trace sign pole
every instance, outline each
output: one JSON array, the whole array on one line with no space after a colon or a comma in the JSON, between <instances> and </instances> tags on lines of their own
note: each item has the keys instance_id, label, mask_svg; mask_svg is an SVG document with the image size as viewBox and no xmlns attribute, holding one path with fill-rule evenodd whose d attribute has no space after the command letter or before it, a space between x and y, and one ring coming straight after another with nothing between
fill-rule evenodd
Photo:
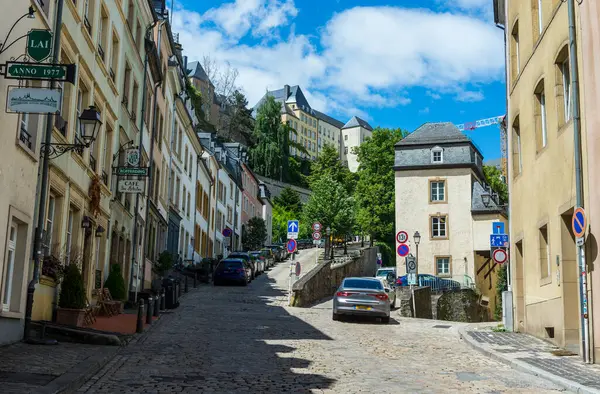
<instances>
[{"instance_id":1,"label":"sign pole","mask_svg":"<svg viewBox=\"0 0 600 394\"><path fill-rule=\"evenodd\" d=\"M411 294L413 310L413 318L416 318L416 305L414 289L414 285L410 285Z\"/></svg>"},{"instance_id":2,"label":"sign pole","mask_svg":"<svg viewBox=\"0 0 600 394\"><path fill-rule=\"evenodd\" d=\"M53 114L48 114L43 147L42 169L41 174L40 196L38 204L38 221L35 229L34 250L33 248L34 258L33 276L28 284L26 306L24 325L24 340L28 342L35 342L30 338L30 333L35 287L39 280L42 255L42 248L43 228L46 220L45 213L45 203L47 198L49 174L49 160L52 134L53 124ZM62 19L64 0L58 0L55 23L53 49L53 62L60 57L60 41L62 25ZM55 89L55 80L50 80L50 89Z\"/></svg>"}]
</instances>

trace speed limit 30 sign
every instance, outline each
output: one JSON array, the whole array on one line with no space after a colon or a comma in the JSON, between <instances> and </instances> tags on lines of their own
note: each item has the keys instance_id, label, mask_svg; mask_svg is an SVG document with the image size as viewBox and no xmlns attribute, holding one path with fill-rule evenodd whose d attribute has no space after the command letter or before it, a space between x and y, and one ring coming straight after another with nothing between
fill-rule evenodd
<instances>
[{"instance_id":1,"label":"speed limit 30 sign","mask_svg":"<svg viewBox=\"0 0 600 394\"><path fill-rule=\"evenodd\" d=\"M398 243L403 244L407 242L408 238L408 233L405 231L402 230L398 232L396 238L398 242Z\"/></svg>"}]
</instances>

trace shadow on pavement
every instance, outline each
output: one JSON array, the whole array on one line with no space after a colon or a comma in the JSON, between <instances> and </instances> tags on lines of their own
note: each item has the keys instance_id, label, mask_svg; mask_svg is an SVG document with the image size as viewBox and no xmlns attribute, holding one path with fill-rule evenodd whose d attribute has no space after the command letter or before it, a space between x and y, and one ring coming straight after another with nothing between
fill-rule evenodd
<instances>
[{"instance_id":1,"label":"shadow on pavement","mask_svg":"<svg viewBox=\"0 0 600 394\"><path fill-rule=\"evenodd\" d=\"M123 349L115 362L100 373L102 377L81 388L90 392L114 393L123 391L132 392L172 392L177 391L192 392L308 392L329 389L336 380L321 375L295 372L291 368L306 369L312 364L310 360L292 356L297 344L293 342L282 343L268 343L275 341L332 340L328 336L301 320L291 315L283 307L266 304L273 298L287 296L284 292L274 287L274 280L264 275L251 282L247 287L211 286L201 287L187 294L176 312L164 317L158 325L136 344Z\"/></svg>"}]
</instances>

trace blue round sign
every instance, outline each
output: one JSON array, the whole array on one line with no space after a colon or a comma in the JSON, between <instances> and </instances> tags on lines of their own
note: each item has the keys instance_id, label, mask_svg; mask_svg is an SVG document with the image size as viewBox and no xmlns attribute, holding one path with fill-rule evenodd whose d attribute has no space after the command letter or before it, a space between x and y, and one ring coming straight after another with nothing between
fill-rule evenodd
<instances>
[{"instance_id":1,"label":"blue round sign","mask_svg":"<svg viewBox=\"0 0 600 394\"><path fill-rule=\"evenodd\" d=\"M225 237L231 237L232 233L232 230L230 228L226 227L227 228L223 229L222 235Z\"/></svg>"},{"instance_id":2,"label":"blue round sign","mask_svg":"<svg viewBox=\"0 0 600 394\"><path fill-rule=\"evenodd\" d=\"M398 255L402 257L404 257L408 255L410 250L409 251L409 246L405 244L402 244L398 246L397 251Z\"/></svg>"},{"instance_id":3,"label":"blue round sign","mask_svg":"<svg viewBox=\"0 0 600 394\"><path fill-rule=\"evenodd\" d=\"M297 243L295 239L289 239L287 245L287 249L288 253L293 253L295 252L297 247Z\"/></svg>"}]
</instances>

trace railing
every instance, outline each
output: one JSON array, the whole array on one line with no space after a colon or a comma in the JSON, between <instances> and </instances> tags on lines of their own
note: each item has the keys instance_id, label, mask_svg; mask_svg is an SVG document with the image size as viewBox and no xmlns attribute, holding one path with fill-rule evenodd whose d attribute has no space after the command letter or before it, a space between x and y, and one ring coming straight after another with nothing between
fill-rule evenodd
<instances>
[{"instance_id":1,"label":"railing","mask_svg":"<svg viewBox=\"0 0 600 394\"><path fill-rule=\"evenodd\" d=\"M105 52L100 43L98 45L98 53L103 62L105 61Z\"/></svg>"},{"instance_id":2,"label":"railing","mask_svg":"<svg viewBox=\"0 0 600 394\"><path fill-rule=\"evenodd\" d=\"M102 175L101 175L103 183L108 186L109 184L109 176L107 172L103 170L102 171Z\"/></svg>"},{"instance_id":3,"label":"railing","mask_svg":"<svg viewBox=\"0 0 600 394\"><path fill-rule=\"evenodd\" d=\"M31 135L29 134L25 128L21 127L20 129L20 133L19 137L20 141L24 143L29 149L32 149Z\"/></svg>"},{"instance_id":4,"label":"railing","mask_svg":"<svg viewBox=\"0 0 600 394\"><path fill-rule=\"evenodd\" d=\"M68 123L62 116L57 114L54 118L55 122L54 124L58 131L59 131L65 138L67 133Z\"/></svg>"},{"instance_id":5,"label":"railing","mask_svg":"<svg viewBox=\"0 0 600 394\"><path fill-rule=\"evenodd\" d=\"M89 159L90 168L95 172L97 168L97 161L93 155L91 153Z\"/></svg>"},{"instance_id":6,"label":"railing","mask_svg":"<svg viewBox=\"0 0 600 394\"><path fill-rule=\"evenodd\" d=\"M454 275L448 277L422 276L424 277L419 276L419 286L426 286L430 287L433 293L439 293L464 289L475 289L475 282L467 275Z\"/></svg>"},{"instance_id":7,"label":"railing","mask_svg":"<svg viewBox=\"0 0 600 394\"><path fill-rule=\"evenodd\" d=\"M86 29L90 35L92 34L91 27L91 25L86 15L84 18L84 25Z\"/></svg>"}]
</instances>

